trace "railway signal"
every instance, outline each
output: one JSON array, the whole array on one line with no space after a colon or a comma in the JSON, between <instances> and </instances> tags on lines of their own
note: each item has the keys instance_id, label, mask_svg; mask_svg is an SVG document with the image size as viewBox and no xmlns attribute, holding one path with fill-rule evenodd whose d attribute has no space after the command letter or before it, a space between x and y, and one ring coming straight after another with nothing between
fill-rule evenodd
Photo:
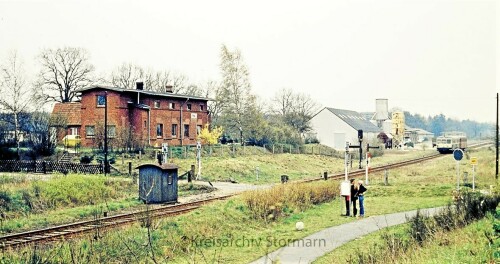
<instances>
[{"instance_id":1,"label":"railway signal","mask_svg":"<svg viewBox=\"0 0 500 264\"><path fill-rule=\"evenodd\" d=\"M348 145L348 148L358 148L359 150L359 169L362 169L362 156L363 158L362 150L363 132L363 130L358 130L358 137L359 145Z\"/></svg>"},{"instance_id":2,"label":"railway signal","mask_svg":"<svg viewBox=\"0 0 500 264\"><path fill-rule=\"evenodd\" d=\"M166 164L168 161L168 143L162 143L162 160L163 162L161 163Z\"/></svg>"},{"instance_id":3,"label":"railway signal","mask_svg":"<svg viewBox=\"0 0 500 264\"><path fill-rule=\"evenodd\" d=\"M453 156L456 161L457 179L457 191L459 191L460 177L459 172L460 174L460 170L459 168L460 164L459 164L462 159L464 154L462 150L460 149L455 149L453 152Z\"/></svg>"}]
</instances>

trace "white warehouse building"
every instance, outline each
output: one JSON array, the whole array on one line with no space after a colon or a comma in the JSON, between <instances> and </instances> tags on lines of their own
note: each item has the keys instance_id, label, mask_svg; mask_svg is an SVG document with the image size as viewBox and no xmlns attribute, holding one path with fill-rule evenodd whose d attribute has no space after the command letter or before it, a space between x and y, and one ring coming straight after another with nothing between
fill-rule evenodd
<instances>
[{"instance_id":1,"label":"white warehouse building","mask_svg":"<svg viewBox=\"0 0 500 264\"><path fill-rule=\"evenodd\" d=\"M359 113L354 111L330 108L325 107L310 119L313 133L320 142L321 144L340 150L345 149L346 142L348 142L352 145L357 145L358 141L358 130L363 130L363 142L369 143L374 141L382 130L372 123Z\"/></svg>"}]
</instances>

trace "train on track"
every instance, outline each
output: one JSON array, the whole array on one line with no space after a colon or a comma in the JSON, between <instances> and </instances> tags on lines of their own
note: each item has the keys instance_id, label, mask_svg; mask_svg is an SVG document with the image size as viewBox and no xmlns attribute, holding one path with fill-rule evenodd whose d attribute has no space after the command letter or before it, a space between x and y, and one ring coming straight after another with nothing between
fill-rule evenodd
<instances>
[{"instance_id":1,"label":"train on track","mask_svg":"<svg viewBox=\"0 0 500 264\"><path fill-rule=\"evenodd\" d=\"M443 154L447 153L451 153L456 149L460 149L465 150L467 147L467 138L465 133L463 132L451 131L453 132L443 132L440 136L436 138L436 146L439 153Z\"/></svg>"}]
</instances>

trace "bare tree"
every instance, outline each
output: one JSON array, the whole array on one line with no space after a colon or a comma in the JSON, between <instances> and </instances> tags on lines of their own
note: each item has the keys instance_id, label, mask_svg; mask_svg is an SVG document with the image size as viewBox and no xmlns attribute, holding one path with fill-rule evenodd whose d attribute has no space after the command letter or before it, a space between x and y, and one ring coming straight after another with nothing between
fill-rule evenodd
<instances>
[{"instance_id":1,"label":"bare tree","mask_svg":"<svg viewBox=\"0 0 500 264\"><path fill-rule=\"evenodd\" d=\"M145 72L143 68L137 65L129 63L124 63L115 69L111 74L110 83L114 86L127 89L135 89L136 81L144 78Z\"/></svg>"},{"instance_id":2,"label":"bare tree","mask_svg":"<svg viewBox=\"0 0 500 264\"><path fill-rule=\"evenodd\" d=\"M144 82L144 89L163 93L168 92L172 92L178 94L182 94L196 96L200 96L203 94L203 90L199 86L189 83L188 78L182 74L177 74L170 71L158 71L151 69L144 69L143 67L129 63L123 63L122 65L115 69L112 73L109 81L108 82L117 87L129 89L135 89L136 82L140 80ZM166 86L170 86L173 90L168 91Z\"/></svg>"},{"instance_id":3,"label":"bare tree","mask_svg":"<svg viewBox=\"0 0 500 264\"><path fill-rule=\"evenodd\" d=\"M213 81L207 81L205 85L203 85L204 96L213 100L208 102L208 110L210 115L211 123L210 125L212 126L220 123L219 120L222 110L225 106L226 101L223 96L223 88L220 83Z\"/></svg>"},{"instance_id":4,"label":"bare tree","mask_svg":"<svg viewBox=\"0 0 500 264\"><path fill-rule=\"evenodd\" d=\"M279 91L276 94L272 100L273 105L272 106L272 113L278 114L284 116L289 112L292 107L293 103L293 99L294 95L292 90L283 88Z\"/></svg>"},{"instance_id":5,"label":"bare tree","mask_svg":"<svg viewBox=\"0 0 500 264\"><path fill-rule=\"evenodd\" d=\"M14 125L14 135L17 148L17 153L19 158L20 139L19 134L20 127L19 120L19 116L21 113L26 111L32 102L32 96L30 92L30 88L27 86L26 77L22 61L17 57L17 52L13 51L8 57L5 64L1 66L0 91L2 95L0 98L0 107L13 115Z\"/></svg>"},{"instance_id":6,"label":"bare tree","mask_svg":"<svg viewBox=\"0 0 500 264\"><path fill-rule=\"evenodd\" d=\"M149 71L146 77L146 84L148 87L148 89L159 92L167 92L166 86L172 86L172 92L182 94L188 85L188 79L185 75L179 74L175 74L170 71Z\"/></svg>"},{"instance_id":7,"label":"bare tree","mask_svg":"<svg viewBox=\"0 0 500 264\"><path fill-rule=\"evenodd\" d=\"M289 89L281 89L274 97L272 101L271 111L273 114L281 116L284 123L296 129L301 134L309 131L310 129L309 121L312 117L319 109L319 105L308 95L299 93L295 93Z\"/></svg>"},{"instance_id":8,"label":"bare tree","mask_svg":"<svg viewBox=\"0 0 500 264\"><path fill-rule=\"evenodd\" d=\"M47 49L41 52L40 56L41 70L38 84L41 89L41 95L43 99L59 102L70 102L77 99L77 95L76 90L91 85L93 82L92 74L94 70L94 66L89 61L89 53L83 48L66 47L55 49Z\"/></svg>"}]
</instances>

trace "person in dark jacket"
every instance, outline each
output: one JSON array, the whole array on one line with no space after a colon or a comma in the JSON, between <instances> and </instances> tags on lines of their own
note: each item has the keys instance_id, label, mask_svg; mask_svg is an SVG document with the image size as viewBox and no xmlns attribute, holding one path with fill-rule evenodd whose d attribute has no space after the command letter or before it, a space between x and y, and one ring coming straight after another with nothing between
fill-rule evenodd
<instances>
[{"instance_id":1,"label":"person in dark jacket","mask_svg":"<svg viewBox=\"0 0 500 264\"><path fill-rule=\"evenodd\" d=\"M358 199L358 186L354 179L351 179L351 200L353 208L353 216L356 217L357 215L357 211L356 202Z\"/></svg>"},{"instance_id":2,"label":"person in dark jacket","mask_svg":"<svg viewBox=\"0 0 500 264\"><path fill-rule=\"evenodd\" d=\"M359 200L360 213L360 217L364 217L365 213L364 206L364 195L367 190L365 186L363 185L363 181L359 179L358 184L357 196Z\"/></svg>"}]
</instances>

